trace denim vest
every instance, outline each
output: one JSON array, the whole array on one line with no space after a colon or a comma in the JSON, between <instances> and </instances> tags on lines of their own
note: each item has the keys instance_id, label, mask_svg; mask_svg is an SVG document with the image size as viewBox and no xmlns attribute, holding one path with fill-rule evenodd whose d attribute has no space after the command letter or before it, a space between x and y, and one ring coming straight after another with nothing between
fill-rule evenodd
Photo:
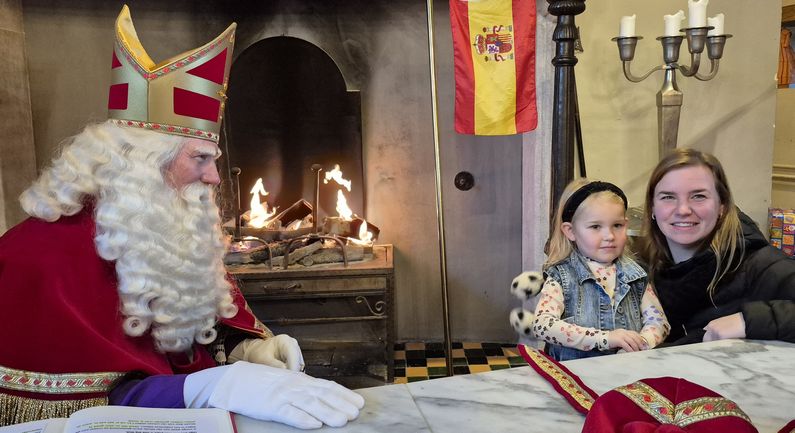
<instances>
[{"instance_id":1,"label":"denim vest","mask_svg":"<svg viewBox=\"0 0 795 433\"><path fill-rule=\"evenodd\" d=\"M642 330L641 300L647 284L647 273L633 260L622 256L616 262L616 283L613 303L601 285L597 283L586 262L587 259L575 250L568 258L546 270L547 275L561 284L564 298L564 309L561 319L568 323L603 330L626 329L638 332ZM606 351L600 351L596 348L590 351L585 351L558 345L547 343L546 350L553 358L560 361L583 358L615 353L617 349Z\"/></svg>"}]
</instances>

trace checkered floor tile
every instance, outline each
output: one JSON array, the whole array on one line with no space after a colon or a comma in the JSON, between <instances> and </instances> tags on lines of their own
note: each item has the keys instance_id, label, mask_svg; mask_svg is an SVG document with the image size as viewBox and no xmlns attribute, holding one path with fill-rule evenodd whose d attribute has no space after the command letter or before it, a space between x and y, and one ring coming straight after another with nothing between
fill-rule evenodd
<instances>
[{"instance_id":1,"label":"checkered floor tile","mask_svg":"<svg viewBox=\"0 0 795 433\"><path fill-rule=\"evenodd\" d=\"M444 343L407 342L395 344L395 360L394 383L405 383L448 376L445 361ZM458 375L483 372L528 365L518 352L515 344L452 342L453 374Z\"/></svg>"}]
</instances>

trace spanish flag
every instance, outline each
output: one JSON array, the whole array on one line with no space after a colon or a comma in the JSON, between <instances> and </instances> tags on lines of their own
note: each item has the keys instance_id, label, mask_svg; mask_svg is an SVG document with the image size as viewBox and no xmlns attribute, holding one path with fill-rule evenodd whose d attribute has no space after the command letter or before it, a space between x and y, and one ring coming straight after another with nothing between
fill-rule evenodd
<instances>
[{"instance_id":1,"label":"spanish flag","mask_svg":"<svg viewBox=\"0 0 795 433\"><path fill-rule=\"evenodd\" d=\"M455 74L455 131L462 134L489 135L505 135L527 132L536 128L537 118L535 87L535 35L536 13L535 0L450 0L450 15L453 39Z\"/></svg>"}]
</instances>

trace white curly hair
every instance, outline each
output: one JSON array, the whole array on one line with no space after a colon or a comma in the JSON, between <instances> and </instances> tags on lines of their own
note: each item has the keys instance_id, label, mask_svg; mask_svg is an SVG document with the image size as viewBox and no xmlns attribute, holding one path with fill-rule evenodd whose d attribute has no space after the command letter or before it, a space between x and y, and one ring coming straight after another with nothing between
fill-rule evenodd
<instances>
[{"instance_id":1,"label":"white curly hair","mask_svg":"<svg viewBox=\"0 0 795 433\"><path fill-rule=\"evenodd\" d=\"M124 332L136 338L150 331L158 350L165 352L187 351L195 341L205 345L216 338L214 326L218 316L228 318L237 313L222 260L226 242L220 228L219 210L215 202L213 187L197 182L177 191L164 181L166 171L184 143L185 138L134 128L120 127L110 121L87 126L81 133L65 141L60 154L31 187L22 193L20 200L25 211L32 216L51 222L80 211L88 201L94 200L96 230L95 243L99 256L108 261L115 261Z\"/></svg>"}]
</instances>

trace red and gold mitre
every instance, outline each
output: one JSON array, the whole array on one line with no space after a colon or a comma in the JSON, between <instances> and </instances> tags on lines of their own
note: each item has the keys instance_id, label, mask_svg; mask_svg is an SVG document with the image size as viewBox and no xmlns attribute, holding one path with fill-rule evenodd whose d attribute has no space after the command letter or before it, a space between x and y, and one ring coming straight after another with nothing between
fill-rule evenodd
<instances>
[{"instance_id":1,"label":"red and gold mitre","mask_svg":"<svg viewBox=\"0 0 795 433\"><path fill-rule=\"evenodd\" d=\"M613 389L599 396L563 365L536 349L525 345L519 345L518 350L528 364L546 380L578 411L586 415L582 433L709 433L713 432L758 433L751 421L736 403L709 389L681 378L665 377L644 379Z\"/></svg>"},{"instance_id":2,"label":"red and gold mitre","mask_svg":"<svg viewBox=\"0 0 795 433\"><path fill-rule=\"evenodd\" d=\"M736 403L707 388L681 378L666 377L644 379L614 389L600 396L594 403L585 420L583 433L605 433L618 431L628 433L707 433L712 432L759 433L748 417Z\"/></svg>"},{"instance_id":3,"label":"red and gold mitre","mask_svg":"<svg viewBox=\"0 0 795 433\"><path fill-rule=\"evenodd\" d=\"M199 138L218 142L226 89L231 66L236 24L232 24L214 40L200 47L156 64L148 55L139 40L131 19L129 9L125 4L116 21L114 52L112 62L112 74L108 106L110 119L123 126L138 127L166 133Z\"/></svg>"}]
</instances>

